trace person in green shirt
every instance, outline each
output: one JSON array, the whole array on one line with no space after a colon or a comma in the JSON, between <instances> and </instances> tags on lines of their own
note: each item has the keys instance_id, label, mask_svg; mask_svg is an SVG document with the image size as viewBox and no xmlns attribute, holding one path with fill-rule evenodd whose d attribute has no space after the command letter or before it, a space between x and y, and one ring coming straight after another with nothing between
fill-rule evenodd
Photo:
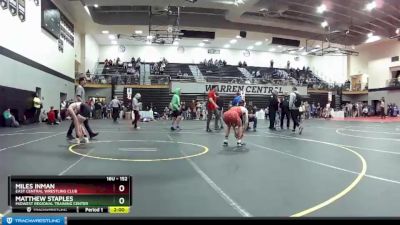
<instances>
[{"instance_id":1,"label":"person in green shirt","mask_svg":"<svg viewBox=\"0 0 400 225\"><path fill-rule=\"evenodd\" d=\"M181 120L182 116L181 117L182 112L181 109L180 94L181 90L180 88L176 88L172 93L174 94L170 103L170 108L172 111L172 124L171 129L172 131L176 130L180 130L179 124Z\"/></svg>"},{"instance_id":2,"label":"person in green shirt","mask_svg":"<svg viewBox=\"0 0 400 225\"><path fill-rule=\"evenodd\" d=\"M5 121L5 125L9 127L19 127L19 123L11 113L9 108L7 109L3 112L3 117Z\"/></svg>"}]
</instances>

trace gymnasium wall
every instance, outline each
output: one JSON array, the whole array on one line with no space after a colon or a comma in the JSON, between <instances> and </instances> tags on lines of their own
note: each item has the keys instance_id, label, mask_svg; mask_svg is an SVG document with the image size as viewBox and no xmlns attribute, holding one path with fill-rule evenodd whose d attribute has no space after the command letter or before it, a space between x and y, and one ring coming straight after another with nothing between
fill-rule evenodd
<instances>
[{"instance_id":1,"label":"gymnasium wall","mask_svg":"<svg viewBox=\"0 0 400 225\"><path fill-rule=\"evenodd\" d=\"M109 103L112 99L111 92L111 88L90 88L86 87L85 90L85 94L87 99L91 98L92 97L104 97L106 98L106 102Z\"/></svg>"},{"instance_id":2,"label":"gymnasium wall","mask_svg":"<svg viewBox=\"0 0 400 225\"><path fill-rule=\"evenodd\" d=\"M243 55L243 51L227 49L220 49L220 54L208 54L207 48L193 47L186 47L183 53L177 52L177 46L157 46L153 45L149 46L144 44L143 46L126 46L126 52L120 52L117 45L105 46L100 46L100 60L103 61L107 58L112 59L119 57L124 61L130 61L131 57L141 57L142 60L150 62L160 61L164 56L170 63L197 63L201 62L205 59L211 59L209 58L226 60L229 65L237 65L239 61L245 61L250 66L261 66L266 67L270 65L270 60L274 59L274 67L279 67L286 68L287 62L289 59L291 63L291 67L298 67L309 66L310 57L303 56L299 56L299 61L294 61L295 55L266 52L251 51L251 55L247 57Z\"/></svg>"},{"instance_id":3,"label":"gymnasium wall","mask_svg":"<svg viewBox=\"0 0 400 225\"><path fill-rule=\"evenodd\" d=\"M22 23L18 17L19 16L12 16L9 10L4 10L0 8L0 17L1 25L0 46L1 46L15 52L43 65L72 78L74 77L74 64L75 52L74 47L64 42L64 52L60 52L58 49L58 42L55 38L41 28L41 7L35 5L33 1L26 1L26 20ZM12 74L9 74L4 77L2 73L2 79L12 79Z\"/></svg>"},{"instance_id":4,"label":"gymnasium wall","mask_svg":"<svg viewBox=\"0 0 400 225\"><path fill-rule=\"evenodd\" d=\"M386 87L387 83L387 80L391 79L392 75L390 69L392 67L400 66L400 61L391 63L391 57L400 55L400 42L396 40L385 40L385 41L358 46L356 50L361 54L358 56L351 56L349 60L349 76L356 75L365 74L366 77L368 77L369 85L368 84L369 89L382 88Z\"/></svg>"},{"instance_id":5,"label":"gymnasium wall","mask_svg":"<svg viewBox=\"0 0 400 225\"><path fill-rule=\"evenodd\" d=\"M0 86L4 86L28 91L35 92L37 87L41 87L41 95L44 99L43 104L43 109L47 110L52 106L59 110L60 102L60 92L67 94L67 98L70 99L74 97L74 84L72 79L68 80L55 76L54 74L61 76L63 74L58 74L54 71L44 68L40 68L40 65L32 62L27 62L23 63L0 53L0 63L1 73Z\"/></svg>"},{"instance_id":6,"label":"gymnasium wall","mask_svg":"<svg viewBox=\"0 0 400 225\"><path fill-rule=\"evenodd\" d=\"M311 64L310 68L324 80L330 83L344 83L347 79L347 67L348 69L347 62L348 64L347 56L321 56L323 57L313 56L315 57L311 57Z\"/></svg>"},{"instance_id":7,"label":"gymnasium wall","mask_svg":"<svg viewBox=\"0 0 400 225\"><path fill-rule=\"evenodd\" d=\"M193 47L185 47L185 51L183 53L179 53L176 46L149 46L145 45L141 46L126 46L126 52L120 52L117 45L112 45L110 46L100 46L100 60L103 61L106 59L115 59L119 57L124 61L129 61L133 55L136 59L139 55L142 60L149 62L159 61L164 56L170 63L198 63L206 59L225 59L229 65L237 65L239 61L246 61L249 66L269 67L271 58L274 60L274 67L285 68L289 59L291 63L291 67L297 68L298 67L308 66L322 78L327 81L334 82L344 82L347 77L347 57L334 56L324 57L302 56L298 56L299 60L295 61L295 55L266 52L252 51L249 57L245 57L242 50L220 49L220 54L208 54L207 48Z\"/></svg>"},{"instance_id":8,"label":"gymnasium wall","mask_svg":"<svg viewBox=\"0 0 400 225\"><path fill-rule=\"evenodd\" d=\"M94 72L96 66L99 61L99 46L92 36L87 34L85 36L84 34L84 39L85 63L85 72L88 70L92 72Z\"/></svg>"},{"instance_id":9,"label":"gymnasium wall","mask_svg":"<svg viewBox=\"0 0 400 225\"><path fill-rule=\"evenodd\" d=\"M369 101L368 100L368 94L365 94L361 95L343 95L342 97L342 101L348 101L352 103L359 102Z\"/></svg>"}]
</instances>

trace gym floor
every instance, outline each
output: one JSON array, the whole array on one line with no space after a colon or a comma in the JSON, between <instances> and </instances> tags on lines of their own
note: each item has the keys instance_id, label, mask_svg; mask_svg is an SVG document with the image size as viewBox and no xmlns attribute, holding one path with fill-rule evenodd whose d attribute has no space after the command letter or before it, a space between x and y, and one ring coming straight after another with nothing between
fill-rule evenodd
<instances>
[{"instance_id":1,"label":"gym floor","mask_svg":"<svg viewBox=\"0 0 400 225\"><path fill-rule=\"evenodd\" d=\"M133 179L133 205L129 216L154 217L242 217L246 216L265 217L310 216L314 217L327 216L331 217L364 216L373 217L400 216L400 150L399 145L400 123L382 123L311 120L305 121L303 135L294 134L289 130L271 132L267 129L269 121L259 121L257 132L247 132L244 139L246 146L238 148L232 134L230 138L230 147L222 147L223 132L205 133L205 121L183 121L179 132L169 131L170 121L158 121L141 124L142 129L138 131L132 129L130 121L122 120L115 124L109 120L90 120L93 130L100 132L99 136L89 144L72 146L65 138L69 120L58 126L49 126L45 124L32 125L14 129L10 128L0 129L0 213L11 215L7 203L7 175L131 175Z\"/></svg>"}]
</instances>

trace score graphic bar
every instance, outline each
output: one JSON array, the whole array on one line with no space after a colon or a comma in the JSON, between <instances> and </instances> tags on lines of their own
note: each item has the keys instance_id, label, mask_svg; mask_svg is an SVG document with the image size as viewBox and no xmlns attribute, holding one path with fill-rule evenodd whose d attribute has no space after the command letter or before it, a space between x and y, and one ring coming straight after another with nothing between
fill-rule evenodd
<instances>
[{"instance_id":1,"label":"score graphic bar","mask_svg":"<svg viewBox=\"0 0 400 225\"><path fill-rule=\"evenodd\" d=\"M129 213L129 208L132 204L132 180L131 176L28 176L9 176L8 183L9 195L8 202L14 212L18 212L47 213L45 212L58 213Z\"/></svg>"}]
</instances>

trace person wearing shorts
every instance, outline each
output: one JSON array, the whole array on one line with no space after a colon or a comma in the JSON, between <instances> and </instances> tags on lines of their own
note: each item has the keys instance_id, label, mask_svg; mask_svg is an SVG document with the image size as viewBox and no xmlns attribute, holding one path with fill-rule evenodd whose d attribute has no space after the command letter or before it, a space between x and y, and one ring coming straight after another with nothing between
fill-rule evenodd
<instances>
[{"instance_id":1,"label":"person wearing shorts","mask_svg":"<svg viewBox=\"0 0 400 225\"><path fill-rule=\"evenodd\" d=\"M89 138L88 140L89 134L88 132L85 128L84 123L90 116L91 108L88 104L80 102L77 102L70 104L67 110L68 115L71 117L73 124L75 128L76 136L76 143L79 145L82 139L87 143L89 142Z\"/></svg>"},{"instance_id":2,"label":"person wearing shorts","mask_svg":"<svg viewBox=\"0 0 400 225\"><path fill-rule=\"evenodd\" d=\"M179 125L182 117L181 116L182 113L181 108L180 97L180 93L181 89L180 88L176 88L173 92L173 97L170 103L170 107L172 111L172 122L171 129L172 131L179 130L180 130L180 126Z\"/></svg>"},{"instance_id":3,"label":"person wearing shorts","mask_svg":"<svg viewBox=\"0 0 400 225\"><path fill-rule=\"evenodd\" d=\"M224 146L228 146L228 140L231 128L233 128L237 141L237 145L240 147L243 145L242 140L244 132L244 131L248 126L248 111L244 106L244 101L241 101L239 105L231 108L226 112L224 113L224 117L223 119L226 125L225 139L223 144Z\"/></svg>"}]
</instances>

